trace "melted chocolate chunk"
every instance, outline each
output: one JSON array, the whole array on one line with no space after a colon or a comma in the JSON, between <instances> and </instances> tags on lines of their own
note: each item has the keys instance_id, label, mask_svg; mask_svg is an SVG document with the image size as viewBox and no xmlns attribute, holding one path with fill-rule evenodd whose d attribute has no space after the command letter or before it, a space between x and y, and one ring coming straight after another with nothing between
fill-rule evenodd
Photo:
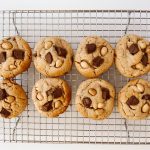
<instances>
[{"instance_id":1,"label":"melted chocolate chunk","mask_svg":"<svg viewBox=\"0 0 150 150\"><path fill-rule=\"evenodd\" d=\"M94 58L92 62L94 66L99 67L102 63L103 65L104 59L99 56L98 56Z\"/></svg>"},{"instance_id":2,"label":"melted chocolate chunk","mask_svg":"<svg viewBox=\"0 0 150 150\"><path fill-rule=\"evenodd\" d=\"M88 97L86 97L82 99L82 101L83 105L87 108L91 108L90 107L92 103L91 99Z\"/></svg>"},{"instance_id":3,"label":"melted chocolate chunk","mask_svg":"<svg viewBox=\"0 0 150 150\"><path fill-rule=\"evenodd\" d=\"M87 53L89 54L95 52L96 48L96 46L93 42L92 44L86 44Z\"/></svg>"},{"instance_id":4,"label":"melted chocolate chunk","mask_svg":"<svg viewBox=\"0 0 150 150\"><path fill-rule=\"evenodd\" d=\"M18 49L14 49L12 55L15 59L24 59L24 54L25 54L23 50Z\"/></svg>"},{"instance_id":5,"label":"melted chocolate chunk","mask_svg":"<svg viewBox=\"0 0 150 150\"><path fill-rule=\"evenodd\" d=\"M57 87L57 89L56 87L52 93L53 98L58 98L62 96L63 94L63 92L61 88L59 87Z\"/></svg>"},{"instance_id":6,"label":"melted chocolate chunk","mask_svg":"<svg viewBox=\"0 0 150 150\"><path fill-rule=\"evenodd\" d=\"M0 52L0 63L7 61L6 60L6 52L2 52L1 54Z\"/></svg>"},{"instance_id":7,"label":"melted chocolate chunk","mask_svg":"<svg viewBox=\"0 0 150 150\"><path fill-rule=\"evenodd\" d=\"M132 105L133 106L137 105L139 102L139 101L135 96L131 96L127 101L126 103L128 106Z\"/></svg>"},{"instance_id":8,"label":"melted chocolate chunk","mask_svg":"<svg viewBox=\"0 0 150 150\"><path fill-rule=\"evenodd\" d=\"M137 53L138 51L139 53L139 49L137 44L134 44L130 45L129 49L128 47L130 54L132 54L133 55Z\"/></svg>"},{"instance_id":9,"label":"melted chocolate chunk","mask_svg":"<svg viewBox=\"0 0 150 150\"><path fill-rule=\"evenodd\" d=\"M53 58L50 52L49 52L45 55L45 59L47 63L51 64L53 60Z\"/></svg>"},{"instance_id":10,"label":"melted chocolate chunk","mask_svg":"<svg viewBox=\"0 0 150 150\"><path fill-rule=\"evenodd\" d=\"M106 100L110 99L110 94L108 89L103 87L102 90L102 98Z\"/></svg>"},{"instance_id":11,"label":"melted chocolate chunk","mask_svg":"<svg viewBox=\"0 0 150 150\"><path fill-rule=\"evenodd\" d=\"M43 105L41 109L42 109L42 111L46 112L51 110L53 107L52 106L52 102L54 101L51 101L47 102Z\"/></svg>"},{"instance_id":12,"label":"melted chocolate chunk","mask_svg":"<svg viewBox=\"0 0 150 150\"><path fill-rule=\"evenodd\" d=\"M10 115L10 112L8 111L4 108L2 108L2 110L0 112L1 115L6 118Z\"/></svg>"},{"instance_id":13,"label":"melted chocolate chunk","mask_svg":"<svg viewBox=\"0 0 150 150\"><path fill-rule=\"evenodd\" d=\"M147 66L148 62L148 57L147 53L145 53L142 58L141 61L144 66Z\"/></svg>"},{"instance_id":14,"label":"melted chocolate chunk","mask_svg":"<svg viewBox=\"0 0 150 150\"><path fill-rule=\"evenodd\" d=\"M146 94L142 96L142 99L146 100L150 100L150 94Z\"/></svg>"},{"instance_id":15,"label":"melted chocolate chunk","mask_svg":"<svg viewBox=\"0 0 150 150\"><path fill-rule=\"evenodd\" d=\"M67 53L66 49L60 47L54 46L55 49L59 57L60 56L66 58Z\"/></svg>"},{"instance_id":16,"label":"melted chocolate chunk","mask_svg":"<svg viewBox=\"0 0 150 150\"><path fill-rule=\"evenodd\" d=\"M5 89L0 89L0 100L2 100L6 98L7 97L7 93L6 93Z\"/></svg>"}]
</instances>

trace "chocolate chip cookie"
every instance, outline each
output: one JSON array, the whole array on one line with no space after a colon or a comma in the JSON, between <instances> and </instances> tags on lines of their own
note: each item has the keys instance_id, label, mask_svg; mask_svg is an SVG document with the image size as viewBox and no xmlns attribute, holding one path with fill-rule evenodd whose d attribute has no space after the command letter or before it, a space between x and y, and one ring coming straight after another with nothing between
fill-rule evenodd
<instances>
[{"instance_id":1,"label":"chocolate chip cookie","mask_svg":"<svg viewBox=\"0 0 150 150\"><path fill-rule=\"evenodd\" d=\"M136 35L126 35L120 39L117 44L116 47L115 53L116 55L115 61L117 69L118 69L121 74L127 77L136 77L145 74L150 71L150 42Z\"/></svg>"},{"instance_id":2,"label":"chocolate chip cookie","mask_svg":"<svg viewBox=\"0 0 150 150\"><path fill-rule=\"evenodd\" d=\"M67 108L70 102L71 98L71 91L66 81L63 80L58 78L45 78L38 80L33 88L32 93L32 98L34 102L35 106L40 113L45 116L50 117L56 117L60 115L58 114L61 114L66 111Z\"/></svg>"},{"instance_id":3,"label":"chocolate chip cookie","mask_svg":"<svg viewBox=\"0 0 150 150\"><path fill-rule=\"evenodd\" d=\"M84 76L90 78L94 77L98 77L101 74L108 70L113 63L114 55L114 51L110 44L104 39L100 37L95 36L91 36L83 39L78 47L75 57L75 65L78 71Z\"/></svg>"},{"instance_id":4,"label":"chocolate chip cookie","mask_svg":"<svg viewBox=\"0 0 150 150\"><path fill-rule=\"evenodd\" d=\"M90 79L83 81L79 86L79 88L78 88L75 101L77 110L78 111L85 117L90 118L97 120L104 119L108 117L112 112L113 111L114 103L115 91L113 86L109 83L104 80L100 79Z\"/></svg>"},{"instance_id":5,"label":"chocolate chip cookie","mask_svg":"<svg viewBox=\"0 0 150 150\"><path fill-rule=\"evenodd\" d=\"M135 79L130 81L123 87L119 93L118 98L118 109L122 116L127 119L135 120L139 119L143 119L149 116L150 116L150 82L147 81L142 79Z\"/></svg>"},{"instance_id":6,"label":"chocolate chip cookie","mask_svg":"<svg viewBox=\"0 0 150 150\"><path fill-rule=\"evenodd\" d=\"M53 77L55 77L63 75L69 72L71 69L73 61L73 51L70 45L64 40L58 37L48 37L40 40L36 45L34 51L34 57L33 55L34 60L35 68L42 74L46 76Z\"/></svg>"},{"instance_id":7,"label":"chocolate chip cookie","mask_svg":"<svg viewBox=\"0 0 150 150\"><path fill-rule=\"evenodd\" d=\"M25 92L22 87L13 81L7 80L2 80L4 81L0 81L0 117L7 118L11 118L16 117L22 113L25 109L27 105L27 97L25 93Z\"/></svg>"},{"instance_id":8,"label":"chocolate chip cookie","mask_svg":"<svg viewBox=\"0 0 150 150\"><path fill-rule=\"evenodd\" d=\"M31 49L26 41L19 36L13 36L15 37L10 37L2 39L0 42L0 76L4 77L5 78L12 78L28 69L28 68L30 65L32 56L31 51Z\"/></svg>"}]
</instances>

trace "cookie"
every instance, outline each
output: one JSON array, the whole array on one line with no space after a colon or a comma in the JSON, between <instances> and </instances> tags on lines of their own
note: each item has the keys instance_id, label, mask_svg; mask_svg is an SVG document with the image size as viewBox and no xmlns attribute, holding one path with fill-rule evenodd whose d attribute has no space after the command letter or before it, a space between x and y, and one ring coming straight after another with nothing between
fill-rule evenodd
<instances>
[{"instance_id":1,"label":"cookie","mask_svg":"<svg viewBox=\"0 0 150 150\"><path fill-rule=\"evenodd\" d=\"M142 79L136 79L128 82L121 90L118 95L118 109L121 114L124 118L134 120L143 119L149 116L150 114L150 82L147 81Z\"/></svg>"},{"instance_id":2,"label":"cookie","mask_svg":"<svg viewBox=\"0 0 150 150\"><path fill-rule=\"evenodd\" d=\"M125 36L121 38L118 42L116 46L115 55L116 53L115 62L116 66L118 70L123 76L130 77L130 78L140 76L149 72L150 70L150 42L136 35L125 35Z\"/></svg>"},{"instance_id":3,"label":"cookie","mask_svg":"<svg viewBox=\"0 0 150 150\"><path fill-rule=\"evenodd\" d=\"M85 37L81 42L78 47L75 57L75 65L78 71L84 76L88 78L98 77L98 76L106 71L110 68L113 63L114 55L114 51L110 44L104 39L100 37L96 36L92 36L88 37Z\"/></svg>"},{"instance_id":4,"label":"cookie","mask_svg":"<svg viewBox=\"0 0 150 150\"><path fill-rule=\"evenodd\" d=\"M113 110L114 104L115 91L113 86L109 83L107 81L100 79L96 78L94 79L89 79L82 82L79 86L77 91L76 96L75 102L77 111L81 113L81 115L87 118L91 118L95 120L105 119L106 118L111 114Z\"/></svg>"},{"instance_id":5,"label":"cookie","mask_svg":"<svg viewBox=\"0 0 150 150\"><path fill-rule=\"evenodd\" d=\"M64 40L58 37L48 37L40 40L36 45L34 51L34 57L33 55L34 60L35 68L42 74L46 76L53 77L61 76L69 72L71 69L73 61L73 51L70 45Z\"/></svg>"},{"instance_id":6,"label":"cookie","mask_svg":"<svg viewBox=\"0 0 150 150\"><path fill-rule=\"evenodd\" d=\"M0 76L4 77L5 78L10 78L14 77L19 74L27 70L30 65L32 57L31 50L31 49L26 41L19 36L15 36L11 37L5 38L0 41Z\"/></svg>"},{"instance_id":7,"label":"cookie","mask_svg":"<svg viewBox=\"0 0 150 150\"><path fill-rule=\"evenodd\" d=\"M13 81L11 81L7 79L6 79L2 81L0 81L0 117L7 118L12 118L16 117L22 113L25 109L27 105L27 97L25 92L22 87Z\"/></svg>"},{"instance_id":8,"label":"cookie","mask_svg":"<svg viewBox=\"0 0 150 150\"><path fill-rule=\"evenodd\" d=\"M50 117L56 117L60 115L58 114L61 114L66 111L67 108L70 102L71 98L71 92L70 88L67 83L67 82L61 79L57 78L44 78L39 80L38 80L33 88L32 93L32 98L34 102L36 108L43 116Z\"/></svg>"}]
</instances>

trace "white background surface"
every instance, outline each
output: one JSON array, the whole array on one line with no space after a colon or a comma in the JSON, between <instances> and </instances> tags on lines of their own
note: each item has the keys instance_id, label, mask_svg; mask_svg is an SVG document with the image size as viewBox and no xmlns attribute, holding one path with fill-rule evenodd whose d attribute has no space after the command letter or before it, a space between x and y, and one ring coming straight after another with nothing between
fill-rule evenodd
<instances>
[{"instance_id":1,"label":"white background surface","mask_svg":"<svg viewBox=\"0 0 150 150\"><path fill-rule=\"evenodd\" d=\"M150 8L150 0L0 0L0 10L19 9L67 9L138 9L145 10L143 9L149 10ZM84 149L88 150L93 149L93 150L102 149L102 150L109 149L113 150L136 149L136 150L143 149L148 149L149 147L150 146L144 147L143 145L139 146L133 146L121 145L123 146L117 145L69 145L53 145L47 144L49 145L37 144L23 144L25 145L19 144L0 144L0 149L5 149L5 150L9 149L13 149L17 150L36 148L36 150L39 149L52 149L50 150L57 149L61 150L63 149L68 150L72 149L73 150L80 149Z\"/></svg>"}]
</instances>

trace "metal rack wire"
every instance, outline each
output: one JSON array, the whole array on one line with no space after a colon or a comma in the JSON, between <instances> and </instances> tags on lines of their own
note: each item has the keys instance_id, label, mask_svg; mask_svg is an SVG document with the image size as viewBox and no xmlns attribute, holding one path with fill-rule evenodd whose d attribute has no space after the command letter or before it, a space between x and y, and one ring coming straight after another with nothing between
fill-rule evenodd
<instances>
[{"instance_id":1,"label":"metal rack wire","mask_svg":"<svg viewBox=\"0 0 150 150\"><path fill-rule=\"evenodd\" d=\"M72 86L72 101L66 112L58 118L51 119L43 117L36 111L31 99L31 90L36 80L42 77L34 68L33 63L32 63L29 70L18 76L14 79L24 88L28 96L29 104L27 108L22 115L14 119L9 120L5 119L0 119L0 142L19 142L50 143L92 143L99 144L97 143L128 144L150 144L150 119L139 121L128 121L122 118L118 112L116 107L116 105L112 114L109 118L102 121L95 121L81 117L76 111L74 105L74 97L79 84L84 78L78 74L74 66L71 72L63 77ZM104 10L48 10L50 11L38 10L29 11L27 10L11 11L0 11L0 37L5 37L18 34L28 41L31 47L34 48L35 43L42 37L49 36L61 36L71 43L74 50L76 50L77 46L82 38L83 36L96 35L101 36L109 41L114 47L118 39L126 33L132 33L140 35L147 39L150 39L150 11L146 11ZM100 77L111 82L116 87L117 93L121 88L128 80L128 79L120 75L113 65L105 74ZM150 74L142 77L150 81Z\"/></svg>"}]
</instances>

